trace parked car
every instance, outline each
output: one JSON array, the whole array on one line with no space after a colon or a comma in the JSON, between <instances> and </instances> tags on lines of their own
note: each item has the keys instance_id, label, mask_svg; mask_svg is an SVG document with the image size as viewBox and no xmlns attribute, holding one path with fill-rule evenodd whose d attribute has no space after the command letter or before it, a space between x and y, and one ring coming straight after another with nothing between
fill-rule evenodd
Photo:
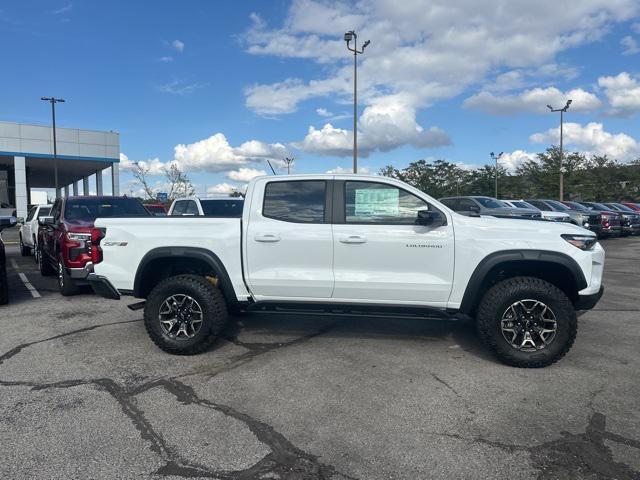
<instances>
[{"instance_id":1,"label":"parked car","mask_svg":"<svg viewBox=\"0 0 640 480\"><path fill-rule=\"evenodd\" d=\"M616 212L608 210L601 210L593 208L583 202L569 201L563 201L563 203L573 210L588 212L593 215L598 215L600 218L600 223L601 227L599 232L597 232L599 237L619 237L621 233L621 222L620 215Z\"/></svg>"},{"instance_id":2,"label":"parked car","mask_svg":"<svg viewBox=\"0 0 640 480\"><path fill-rule=\"evenodd\" d=\"M144 206L149 212L151 214L154 216L160 216L162 217L167 216L167 211L164 205L162 204L144 204Z\"/></svg>"},{"instance_id":3,"label":"parked car","mask_svg":"<svg viewBox=\"0 0 640 480\"><path fill-rule=\"evenodd\" d=\"M451 209L459 213L467 215L486 215L501 218L540 219L543 217L538 210L534 209L514 208L505 204L498 200L491 197L481 196L459 196L455 197L440 198L439 201Z\"/></svg>"},{"instance_id":4,"label":"parked car","mask_svg":"<svg viewBox=\"0 0 640 480\"><path fill-rule=\"evenodd\" d=\"M573 201L562 201L561 203L574 212L578 212L583 217L583 227L587 228L595 233L600 237L604 237L611 236L616 222L605 213L595 212L589 208Z\"/></svg>"},{"instance_id":5,"label":"parked car","mask_svg":"<svg viewBox=\"0 0 640 480\"><path fill-rule=\"evenodd\" d=\"M543 218L551 221L568 222L572 221L571 217L568 213L564 212L550 211L544 211L539 209L533 205L523 200L502 200L500 201L514 208L520 208L534 210L538 210Z\"/></svg>"},{"instance_id":6,"label":"parked car","mask_svg":"<svg viewBox=\"0 0 640 480\"><path fill-rule=\"evenodd\" d=\"M6 259L5 248L1 233L3 229L11 227L16 224L16 217L0 216L0 305L8 304L8 284L6 268Z\"/></svg>"},{"instance_id":7,"label":"parked car","mask_svg":"<svg viewBox=\"0 0 640 480\"><path fill-rule=\"evenodd\" d=\"M475 317L481 339L507 364L523 367L542 367L557 361L571 348L577 332L576 310L592 308L601 296L604 252L593 233L566 222L539 222L461 215L417 189L393 178L327 174L259 177L249 183L242 218L205 218L128 219L98 218L94 232L103 256L89 280L95 292L112 299L128 294L146 300L130 307L143 309L147 332L158 347L172 354L194 354L206 350L223 332L230 311L323 312L334 314L413 314L459 312ZM189 225L189 235L185 235L184 223Z\"/></svg>"},{"instance_id":8,"label":"parked car","mask_svg":"<svg viewBox=\"0 0 640 480\"><path fill-rule=\"evenodd\" d=\"M582 212L572 210L561 202L550 199L526 199L526 201L542 211L566 213L571 217L571 223L588 229L590 225L599 223L599 219L596 214L586 214Z\"/></svg>"},{"instance_id":9,"label":"parked car","mask_svg":"<svg viewBox=\"0 0 640 480\"><path fill-rule=\"evenodd\" d=\"M203 216L217 218L240 218L242 214L244 202L244 198L229 197L207 198L189 197L187 198L174 200L169 210L168 216Z\"/></svg>"},{"instance_id":10,"label":"parked car","mask_svg":"<svg viewBox=\"0 0 640 480\"><path fill-rule=\"evenodd\" d=\"M627 236L631 234L630 223L628 217L626 220L621 213L601 203L597 202L578 202L581 204L596 211L600 212L600 214L608 213L610 216L615 215L620 225L620 236Z\"/></svg>"},{"instance_id":11,"label":"parked car","mask_svg":"<svg viewBox=\"0 0 640 480\"><path fill-rule=\"evenodd\" d=\"M38 220L45 216L49 216L52 205L35 205L30 208L26 219L19 229L20 251L22 256L26 256L30 255L32 251L35 251L37 244L37 237L39 225Z\"/></svg>"},{"instance_id":12,"label":"parked car","mask_svg":"<svg viewBox=\"0 0 640 480\"><path fill-rule=\"evenodd\" d=\"M609 203L602 204L620 213L623 224L622 227L623 232L634 235L640 234L640 213L639 213L627 206L620 203L612 202Z\"/></svg>"},{"instance_id":13,"label":"parked car","mask_svg":"<svg viewBox=\"0 0 640 480\"><path fill-rule=\"evenodd\" d=\"M95 219L99 217L150 217L151 215L137 199L125 197L93 196L58 198L52 207L50 215L39 219L39 226L36 256L41 275L57 274L59 289L63 295L71 295L77 292L79 286L85 284L86 277L93 270L93 264L99 260L99 251L95 248L92 233Z\"/></svg>"},{"instance_id":14,"label":"parked car","mask_svg":"<svg viewBox=\"0 0 640 480\"><path fill-rule=\"evenodd\" d=\"M640 203L626 202L620 202L624 205L630 208L635 211L640 212Z\"/></svg>"}]
</instances>

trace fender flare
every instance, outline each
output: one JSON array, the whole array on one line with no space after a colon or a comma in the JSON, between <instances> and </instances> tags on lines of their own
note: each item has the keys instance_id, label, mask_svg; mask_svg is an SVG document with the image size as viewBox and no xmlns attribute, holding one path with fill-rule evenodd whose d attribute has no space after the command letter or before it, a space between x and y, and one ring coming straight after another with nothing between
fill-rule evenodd
<instances>
[{"instance_id":1,"label":"fender flare","mask_svg":"<svg viewBox=\"0 0 640 480\"><path fill-rule=\"evenodd\" d=\"M522 261L534 263L550 263L562 266L568 270L574 279L578 292L588 286L582 270L578 263L568 255L559 252L542 250L507 250L505 251L495 252L487 256L478 264L470 278L464 293L460 307L460 311L467 314L471 313L480 300L481 287L484 280L491 270L503 263L515 261Z\"/></svg>"},{"instance_id":2,"label":"fender flare","mask_svg":"<svg viewBox=\"0 0 640 480\"><path fill-rule=\"evenodd\" d=\"M188 258L204 262L214 271L221 281L220 287L225 297L228 302L236 302L237 298L228 273L223 263L217 255L209 250L197 247L191 247L171 246L169 247L160 247L153 249L146 253L140 262L136 271L134 282L133 294L135 297L142 298L141 292L145 270L151 262L163 258Z\"/></svg>"}]
</instances>

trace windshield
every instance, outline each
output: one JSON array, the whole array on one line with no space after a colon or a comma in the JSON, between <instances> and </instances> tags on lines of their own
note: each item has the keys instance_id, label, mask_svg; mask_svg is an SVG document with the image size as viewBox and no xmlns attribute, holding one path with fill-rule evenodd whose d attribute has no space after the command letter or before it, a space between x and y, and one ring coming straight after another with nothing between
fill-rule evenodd
<instances>
[{"instance_id":1,"label":"windshield","mask_svg":"<svg viewBox=\"0 0 640 480\"><path fill-rule=\"evenodd\" d=\"M244 200L242 199L227 199L223 200L201 200L201 205L203 210L204 216L227 218L238 218L242 216Z\"/></svg>"},{"instance_id":2,"label":"windshield","mask_svg":"<svg viewBox=\"0 0 640 480\"><path fill-rule=\"evenodd\" d=\"M530 204L524 201L512 201L511 203L514 207L519 208L523 208L527 209L538 210L537 208Z\"/></svg>"},{"instance_id":3,"label":"windshield","mask_svg":"<svg viewBox=\"0 0 640 480\"><path fill-rule=\"evenodd\" d=\"M547 204L551 205L554 209L561 211L565 211L570 209L567 206L563 204L558 201L552 200L545 200Z\"/></svg>"},{"instance_id":4,"label":"windshield","mask_svg":"<svg viewBox=\"0 0 640 480\"><path fill-rule=\"evenodd\" d=\"M592 207L595 209L607 211L616 211L613 209L608 207L603 204L597 203L593 202L595 203L591 203Z\"/></svg>"},{"instance_id":5,"label":"windshield","mask_svg":"<svg viewBox=\"0 0 640 480\"><path fill-rule=\"evenodd\" d=\"M148 217L151 215L138 200L131 198L89 198L71 199L67 201L64 214L64 219L72 221L82 221L91 222L100 217Z\"/></svg>"},{"instance_id":6,"label":"windshield","mask_svg":"<svg viewBox=\"0 0 640 480\"><path fill-rule=\"evenodd\" d=\"M41 207L38 213L38 218L39 218L50 215L51 207Z\"/></svg>"},{"instance_id":7,"label":"windshield","mask_svg":"<svg viewBox=\"0 0 640 480\"><path fill-rule=\"evenodd\" d=\"M483 207L488 208L503 208L506 206L499 201L488 197L474 197L474 199L480 203Z\"/></svg>"},{"instance_id":8,"label":"windshield","mask_svg":"<svg viewBox=\"0 0 640 480\"><path fill-rule=\"evenodd\" d=\"M578 203L574 202L566 202L567 205L570 209L583 212L589 212L589 209L586 207Z\"/></svg>"},{"instance_id":9,"label":"windshield","mask_svg":"<svg viewBox=\"0 0 640 480\"><path fill-rule=\"evenodd\" d=\"M617 203L613 203L612 206L617 209L621 211L633 213L637 213L634 210L629 207L628 207L625 205Z\"/></svg>"}]
</instances>

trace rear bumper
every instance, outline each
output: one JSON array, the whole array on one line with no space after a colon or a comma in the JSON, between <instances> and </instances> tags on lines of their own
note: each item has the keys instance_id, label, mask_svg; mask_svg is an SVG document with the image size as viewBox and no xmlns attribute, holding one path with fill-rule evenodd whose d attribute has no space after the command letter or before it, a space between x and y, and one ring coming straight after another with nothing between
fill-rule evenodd
<instances>
[{"instance_id":1,"label":"rear bumper","mask_svg":"<svg viewBox=\"0 0 640 480\"><path fill-rule=\"evenodd\" d=\"M97 295L110 299L119 300L120 298L120 294L116 288L112 285L106 277L91 273L86 279L89 284Z\"/></svg>"},{"instance_id":2,"label":"rear bumper","mask_svg":"<svg viewBox=\"0 0 640 480\"><path fill-rule=\"evenodd\" d=\"M574 306L576 310L589 310L593 308L598 302L602 296L604 291L604 286L601 286L598 292L594 294L588 295L580 295Z\"/></svg>"},{"instance_id":3,"label":"rear bumper","mask_svg":"<svg viewBox=\"0 0 640 480\"><path fill-rule=\"evenodd\" d=\"M93 271L93 262L88 262L84 267L80 268L67 268L68 271L71 278L75 280L83 280L87 278Z\"/></svg>"}]
</instances>

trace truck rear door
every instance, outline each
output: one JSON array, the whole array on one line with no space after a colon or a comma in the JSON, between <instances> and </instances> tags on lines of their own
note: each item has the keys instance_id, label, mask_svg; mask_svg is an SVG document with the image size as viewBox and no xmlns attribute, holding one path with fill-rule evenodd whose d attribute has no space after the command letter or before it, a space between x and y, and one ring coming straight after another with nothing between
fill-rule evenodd
<instances>
[{"instance_id":1,"label":"truck rear door","mask_svg":"<svg viewBox=\"0 0 640 480\"><path fill-rule=\"evenodd\" d=\"M251 208L245 241L246 255L246 278L256 299L291 298L327 299L331 297L334 285L333 266L333 237L330 219L332 183L330 179L306 180L291 180L274 178L257 184L251 198Z\"/></svg>"}]
</instances>

